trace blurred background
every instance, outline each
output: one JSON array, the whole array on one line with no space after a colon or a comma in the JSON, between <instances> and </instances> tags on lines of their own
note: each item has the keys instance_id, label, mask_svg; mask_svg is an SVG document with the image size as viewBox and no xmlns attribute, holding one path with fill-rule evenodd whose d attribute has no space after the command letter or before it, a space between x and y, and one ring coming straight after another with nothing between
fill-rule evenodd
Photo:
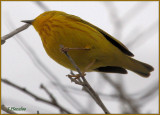
<instances>
[{"instance_id":1,"label":"blurred background","mask_svg":"<svg viewBox=\"0 0 160 115\"><path fill-rule=\"evenodd\" d=\"M126 75L114 74L109 73L104 75L94 72L87 73L86 78L95 91L96 91L108 109L112 114L131 113L159 113L159 32L159 1L145 1L141 2L131 1L126 2L122 1L108 1L104 2L94 1L62 1L40 2L26 2L22 1L20 2L2 1L1 4L2 13L1 32L2 36L6 35L20 26L25 25L20 21L33 19L45 11L50 10L56 10L61 11L78 16L104 30L125 44L134 55L134 58L149 64L153 66L155 70L151 74L149 78L143 78L130 71ZM104 113L101 109L90 96L84 91L83 91L81 86L71 83L70 79L66 77L71 71L58 64L49 57L44 50L39 36L32 26L30 27L7 41L1 48L1 77L10 81L32 92L36 95L46 99L50 100L49 96L40 88L40 84L43 84L53 95L59 104L72 113ZM14 111L17 113L37 113L38 110L41 113L55 114L62 113L59 109L53 106L37 101L33 98L22 92L2 82L1 89L1 105L5 105L7 107L22 107L26 108L26 111ZM0 112L4 113L6 112L2 111Z\"/></svg>"}]
</instances>

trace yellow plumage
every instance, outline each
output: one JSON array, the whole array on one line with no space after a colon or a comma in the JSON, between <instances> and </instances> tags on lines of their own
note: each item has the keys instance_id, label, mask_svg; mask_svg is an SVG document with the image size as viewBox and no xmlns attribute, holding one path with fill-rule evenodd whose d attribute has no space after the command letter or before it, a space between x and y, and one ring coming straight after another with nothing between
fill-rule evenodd
<instances>
[{"instance_id":1,"label":"yellow plumage","mask_svg":"<svg viewBox=\"0 0 160 115\"><path fill-rule=\"evenodd\" d=\"M88 48L91 50L71 50L68 52L78 66L81 70L81 71L85 71L85 67L95 60L95 63L86 71L114 72L112 73L126 73L128 72L124 69L128 69L135 72L140 75L146 77L148 77L150 73L153 69L150 65L140 62L131 58L133 55L121 42L117 40L107 33L95 26L86 21L85 21L80 18L73 15L70 15L66 13L58 11L49 11L42 14L32 21L32 24L40 36L44 47L48 55L54 60L65 67L74 70L76 70L68 59L60 50L60 45L63 45L64 47L73 48Z\"/></svg>"}]
</instances>

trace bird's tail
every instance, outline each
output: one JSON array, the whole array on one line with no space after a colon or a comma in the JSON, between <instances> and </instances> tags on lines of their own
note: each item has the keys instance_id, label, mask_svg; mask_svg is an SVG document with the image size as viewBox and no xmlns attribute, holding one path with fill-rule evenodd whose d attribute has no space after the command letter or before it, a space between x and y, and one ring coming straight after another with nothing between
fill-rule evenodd
<instances>
[{"instance_id":1,"label":"bird's tail","mask_svg":"<svg viewBox=\"0 0 160 115\"><path fill-rule=\"evenodd\" d=\"M150 72L154 70L154 68L150 65L139 61L129 57L128 60L129 58L129 64L128 62L127 69L128 69L143 77L149 77L150 76Z\"/></svg>"}]
</instances>

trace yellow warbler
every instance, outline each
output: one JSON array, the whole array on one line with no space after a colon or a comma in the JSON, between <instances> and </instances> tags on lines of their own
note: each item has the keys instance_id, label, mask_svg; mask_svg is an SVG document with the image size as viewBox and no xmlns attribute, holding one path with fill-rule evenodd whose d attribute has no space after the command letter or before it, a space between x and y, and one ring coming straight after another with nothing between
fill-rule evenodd
<instances>
[{"instance_id":1,"label":"yellow warbler","mask_svg":"<svg viewBox=\"0 0 160 115\"><path fill-rule=\"evenodd\" d=\"M121 42L117 40L106 32L101 29L82 19L76 16L68 14L64 12L58 11L48 11L43 13L33 20L29 20L21 21L27 23L32 24L40 36L45 50L50 57L57 62L67 68L72 69L70 70L75 70L75 69L69 60L60 50L60 45L62 45L69 48L77 48L77 50L69 50L68 52L69 54L78 66L79 67L81 71L92 71L105 72L118 73L125 74L127 73L126 69L130 70L140 75L140 76L147 77L149 76L151 71L153 71L153 67L145 63L136 60L130 57L134 56L133 55ZM86 70L85 69L91 62L93 66L91 66ZM86 48L90 49L88 50L82 50Z\"/></svg>"}]
</instances>

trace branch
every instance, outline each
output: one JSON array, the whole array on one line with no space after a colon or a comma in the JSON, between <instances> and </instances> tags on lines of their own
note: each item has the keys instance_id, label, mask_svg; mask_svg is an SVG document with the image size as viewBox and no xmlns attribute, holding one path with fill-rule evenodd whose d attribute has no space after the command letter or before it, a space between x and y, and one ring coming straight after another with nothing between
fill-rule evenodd
<instances>
[{"instance_id":1,"label":"branch","mask_svg":"<svg viewBox=\"0 0 160 115\"><path fill-rule=\"evenodd\" d=\"M11 86L17 89L30 96L34 98L35 100L43 102L51 105L58 108L62 111L66 113L71 114L68 110L64 109L63 107L56 103L54 103L52 102L42 98L36 95L30 91L29 91L25 88L23 88L11 82L6 79L1 79L2 82L6 83L6 84Z\"/></svg>"},{"instance_id":2,"label":"branch","mask_svg":"<svg viewBox=\"0 0 160 115\"><path fill-rule=\"evenodd\" d=\"M159 82L160 81L156 80L152 83L150 84L152 85L150 85L144 89L143 90L144 93L138 98L137 99L138 104L137 102L136 104L138 107L142 107L144 105L148 102L149 102L149 100L153 99L156 95L157 94L158 95L159 86ZM143 91L137 93L139 93L139 94Z\"/></svg>"},{"instance_id":3,"label":"branch","mask_svg":"<svg viewBox=\"0 0 160 115\"><path fill-rule=\"evenodd\" d=\"M63 112L68 113L71 113L65 109L58 104L56 100L46 87L42 84L41 83L40 88L41 88L48 94L51 99L52 103L54 103L55 107L56 105L58 109L59 107L60 112L65 113ZM66 112L66 111L67 111L68 112Z\"/></svg>"},{"instance_id":4,"label":"branch","mask_svg":"<svg viewBox=\"0 0 160 115\"><path fill-rule=\"evenodd\" d=\"M135 4L132 8L127 11L127 13L125 13L125 14L121 20L123 25L128 25L126 24L130 22L129 21L133 20L140 12L141 14L142 9L143 11L148 4L149 6L149 3L145 2L139 2Z\"/></svg>"},{"instance_id":5,"label":"branch","mask_svg":"<svg viewBox=\"0 0 160 115\"><path fill-rule=\"evenodd\" d=\"M110 114L110 113L101 100L97 94L90 85L87 81L82 73L79 68L71 57L68 53L67 51L62 50L62 51L67 57L72 64L79 74L80 78L79 77L78 82L74 79L70 77L68 77L72 80L70 81L73 81L77 84L84 86L83 87L91 96L101 108L104 112L106 114ZM60 45L61 48L64 48L64 46Z\"/></svg>"},{"instance_id":6,"label":"branch","mask_svg":"<svg viewBox=\"0 0 160 115\"><path fill-rule=\"evenodd\" d=\"M40 114L38 110L37 113L38 114Z\"/></svg>"},{"instance_id":7,"label":"branch","mask_svg":"<svg viewBox=\"0 0 160 115\"><path fill-rule=\"evenodd\" d=\"M40 87L41 88L48 94L51 99L53 103L57 103L56 99L53 97L53 96L43 84L41 84Z\"/></svg>"},{"instance_id":8,"label":"branch","mask_svg":"<svg viewBox=\"0 0 160 115\"><path fill-rule=\"evenodd\" d=\"M147 42L147 39L148 41L151 35L152 37L154 33L159 31L156 30L158 30L158 26L156 25L158 25L158 21L157 21L153 23L147 28L140 33L136 35L134 35L136 34L132 32L132 33L128 35L125 39L126 39L130 38L130 42L129 40L127 44L126 42L126 46L130 48L131 49L136 43L136 48L140 46L141 46ZM139 41L139 44L142 44L140 45L138 45L138 44Z\"/></svg>"},{"instance_id":9,"label":"branch","mask_svg":"<svg viewBox=\"0 0 160 115\"><path fill-rule=\"evenodd\" d=\"M126 95L124 91L119 85L119 84L116 83L105 74L101 74L105 80L109 82L119 93L121 98L122 99L126 102L127 102L130 107L131 108L133 112L138 114L139 113L137 107L132 103L133 99L132 101L128 96L129 95Z\"/></svg>"},{"instance_id":10,"label":"branch","mask_svg":"<svg viewBox=\"0 0 160 115\"><path fill-rule=\"evenodd\" d=\"M44 11L50 11L50 9L40 1L34 1L34 2L39 8L40 6L40 10L41 9Z\"/></svg>"},{"instance_id":11,"label":"branch","mask_svg":"<svg viewBox=\"0 0 160 115\"><path fill-rule=\"evenodd\" d=\"M13 111L9 109L4 105L1 105L1 110L2 110L7 113L10 114L18 114Z\"/></svg>"},{"instance_id":12,"label":"branch","mask_svg":"<svg viewBox=\"0 0 160 115\"><path fill-rule=\"evenodd\" d=\"M109 17L114 26L114 36L120 40L121 38L121 36L122 32L121 32L123 28L122 26L123 26L120 19L118 15L119 15L118 9L117 9L116 5L112 2L106 2L106 5L105 3L108 12L110 16Z\"/></svg>"},{"instance_id":13,"label":"branch","mask_svg":"<svg viewBox=\"0 0 160 115\"><path fill-rule=\"evenodd\" d=\"M30 26L30 24L26 24L18 28L6 35L2 37L1 38L1 45L3 45L7 39L8 39L22 31L26 29Z\"/></svg>"}]
</instances>

